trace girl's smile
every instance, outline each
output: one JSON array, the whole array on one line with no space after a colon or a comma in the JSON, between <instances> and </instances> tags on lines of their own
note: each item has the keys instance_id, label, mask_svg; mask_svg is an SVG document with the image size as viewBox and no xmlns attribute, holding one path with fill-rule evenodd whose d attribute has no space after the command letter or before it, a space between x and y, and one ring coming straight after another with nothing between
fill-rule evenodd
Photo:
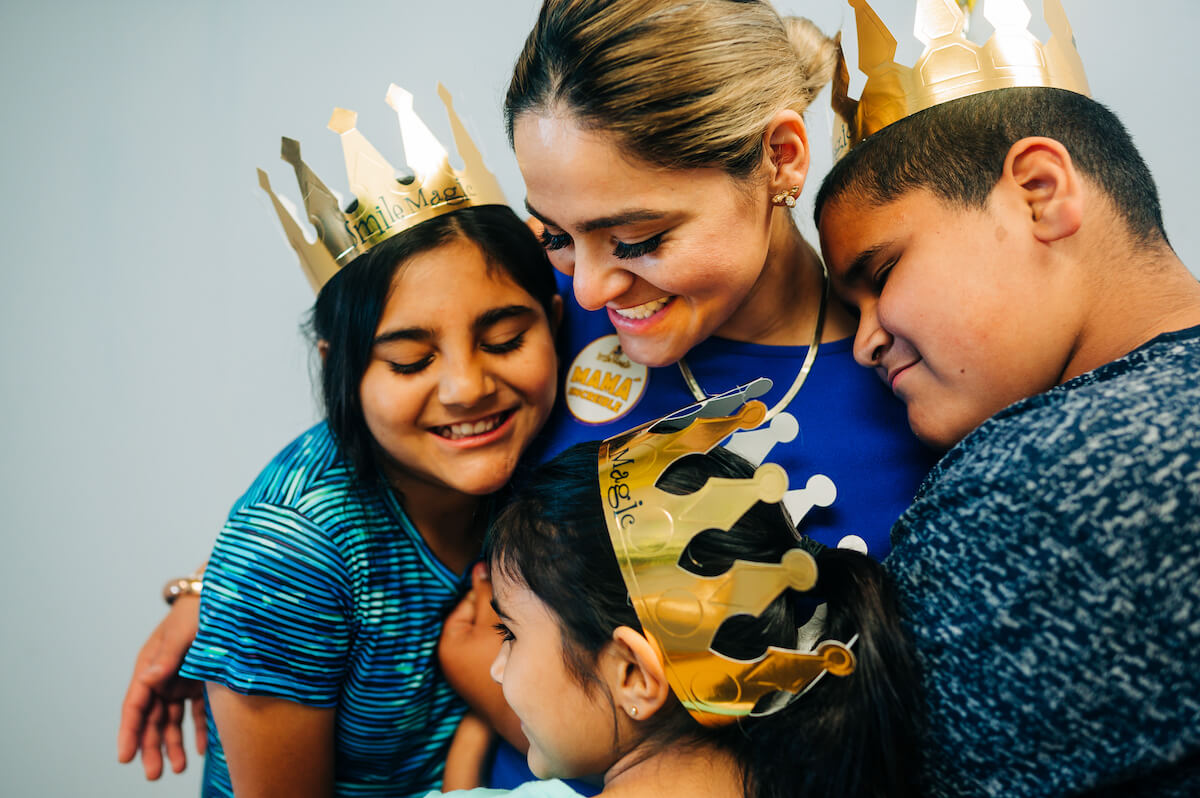
<instances>
[{"instance_id":1,"label":"girl's smile","mask_svg":"<svg viewBox=\"0 0 1200 798\"><path fill-rule=\"evenodd\" d=\"M410 504L418 501L417 492L446 489L478 496L496 491L507 481L519 458L548 415L554 401L556 361L551 324L540 304L501 270L490 265L480 248L466 239L456 239L409 259L398 271L375 334L375 344L360 387L365 422L382 452L386 475Z\"/></svg>"}]
</instances>

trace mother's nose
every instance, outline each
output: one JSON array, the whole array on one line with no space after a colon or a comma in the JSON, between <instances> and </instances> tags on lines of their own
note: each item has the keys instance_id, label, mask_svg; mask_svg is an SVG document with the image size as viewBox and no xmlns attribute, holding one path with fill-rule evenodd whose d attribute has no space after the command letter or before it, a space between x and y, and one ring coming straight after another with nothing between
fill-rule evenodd
<instances>
[{"instance_id":1,"label":"mother's nose","mask_svg":"<svg viewBox=\"0 0 1200 798\"><path fill-rule=\"evenodd\" d=\"M635 277L628 271L612 262L613 256L607 252L596 252L594 248L587 248L576 245L573 272L573 290L576 300L580 306L588 310L598 310L627 292Z\"/></svg>"}]
</instances>

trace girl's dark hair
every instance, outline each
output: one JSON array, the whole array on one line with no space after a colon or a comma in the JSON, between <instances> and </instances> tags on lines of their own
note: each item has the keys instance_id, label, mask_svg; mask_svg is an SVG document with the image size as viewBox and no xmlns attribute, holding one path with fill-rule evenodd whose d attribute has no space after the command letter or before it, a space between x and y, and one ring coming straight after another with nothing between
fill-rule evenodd
<instances>
[{"instance_id":1,"label":"girl's dark hair","mask_svg":"<svg viewBox=\"0 0 1200 798\"><path fill-rule=\"evenodd\" d=\"M786 796L916 796L917 749L915 732L919 708L915 663L898 621L898 609L880 565L853 550L822 549L817 555L819 580L814 591L802 596L819 598L827 607L822 639L852 640L857 667L848 677L823 676L808 692L774 715L743 718L739 723L718 729L700 726L677 701L645 722L651 744L660 747L710 742L732 752L742 764L746 798L782 798ZM610 543L598 485L598 443L583 443L572 447L534 471L493 525L489 554L493 567L528 588L559 617L566 665L587 690L601 689L592 672L597 658L618 626L643 629L631 604ZM713 530L695 537L680 562L702 574L725 572L735 559L773 562L801 543L783 506L758 502L729 531ZM714 642L715 649L739 659L756 657L769 645L795 647L798 607L811 600L787 590L758 619L739 615L723 625ZM741 458L720 448L678 460L659 480L658 488L676 494L693 493L712 477L749 478L755 469ZM819 549L819 545L806 540L806 548Z\"/></svg>"},{"instance_id":2,"label":"girl's dark hair","mask_svg":"<svg viewBox=\"0 0 1200 798\"><path fill-rule=\"evenodd\" d=\"M326 347L320 377L322 398L329 425L341 451L360 479L367 482L379 477L375 442L367 427L363 413L360 390L363 375L370 362L376 330L398 270L411 258L457 239L471 241L481 249L490 268L499 269L541 304L550 319L556 286L544 249L526 225L507 206L487 205L466 208L430 219L380 244L337 272L319 292L308 323L310 335Z\"/></svg>"}]
</instances>

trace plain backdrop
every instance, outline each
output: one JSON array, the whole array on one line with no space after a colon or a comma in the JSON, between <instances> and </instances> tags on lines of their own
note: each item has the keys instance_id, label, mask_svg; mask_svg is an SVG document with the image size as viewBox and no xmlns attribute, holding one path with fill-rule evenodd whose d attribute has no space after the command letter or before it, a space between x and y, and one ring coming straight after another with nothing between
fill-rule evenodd
<instances>
[{"instance_id":1,"label":"plain backdrop","mask_svg":"<svg viewBox=\"0 0 1200 798\"><path fill-rule=\"evenodd\" d=\"M231 503L278 448L320 417L310 385L310 355L299 329L313 296L254 177L255 166L267 168L278 191L298 199L290 168L277 159L281 133L300 139L307 161L333 188L347 188L337 137L324 126L334 105L359 110L361 130L396 163L401 153L393 112L382 101L392 80L415 92L417 107L437 134L448 139L448 125L433 88L442 80L514 205L524 199L519 175L502 132L500 107L511 64L536 15L536 0L296 2L120 0L105 2L0 3L0 186L0 236L5 286L0 292L0 358L4 413L0 426L4 545L0 563L0 770L4 796L196 796L200 761L184 775L145 785L139 766L117 766L114 739L119 705L136 651L162 612L160 585L201 563ZM1169 234L1185 262L1200 268L1193 146L1197 128L1195 38L1200 6L1186 0L1065 0L1095 94L1126 120L1160 184ZM806 14L830 32L849 23L845 0L780 0L782 11ZM823 94L808 115L815 160L811 189L828 167L828 101ZM908 0L879 0L879 11L901 37L901 60L910 63L919 49L908 40L913 11Z\"/></svg>"}]
</instances>

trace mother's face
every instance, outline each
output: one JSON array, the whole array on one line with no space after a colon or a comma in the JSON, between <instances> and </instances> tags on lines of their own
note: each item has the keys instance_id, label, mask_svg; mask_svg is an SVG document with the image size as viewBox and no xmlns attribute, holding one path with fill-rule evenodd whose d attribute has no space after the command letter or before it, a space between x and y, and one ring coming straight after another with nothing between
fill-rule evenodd
<instances>
[{"instance_id":1,"label":"mother's face","mask_svg":"<svg viewBox=\"0 0 1200 798\"><path fill-rule=\"evenodd\" d=\"M707 337L718 333L737 315L763 270L770 239L771 217L765 189L756 193L718 168L664 169L623 155L606 132L581 128L570 117L524 114L514 124L514 148L526 186L528 210L547 226L543 239L554 267L573 277L574 293L580 305L588 309L606 309L628 357L650 366L670 365Z\"/></svg>"}]
</instances>

